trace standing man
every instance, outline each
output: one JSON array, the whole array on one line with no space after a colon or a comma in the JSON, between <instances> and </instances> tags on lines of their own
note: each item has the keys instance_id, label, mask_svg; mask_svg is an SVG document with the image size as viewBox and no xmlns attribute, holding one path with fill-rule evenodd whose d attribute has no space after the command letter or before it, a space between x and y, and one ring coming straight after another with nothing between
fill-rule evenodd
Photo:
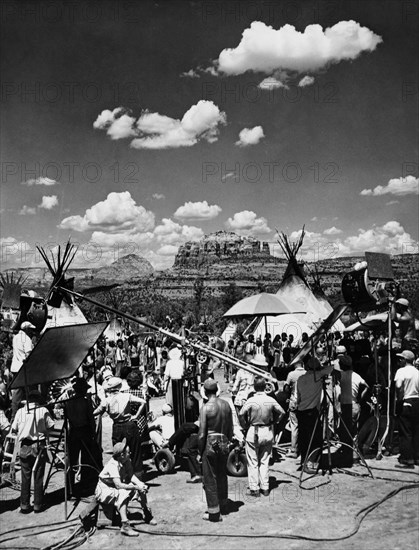
<instances>
[{"instance_id":1,"label":"standing man","mask_svg":"<svg viewBox=\"0 0 419 550\"><path fill-rule=\"evenodd\" d=\"M34 335L36 327L28 321L24 321L21 325L19 332L13 337L13 356L10 370L14 378L20 370L23 364L33 349L32 338ZM22 388L12 389L11 419L12 423L20 404L24 397L24 389Z\"/></svg>"},{"instance_id":2,"label":"standing man","mask_svg":"<svg viewBox=\"0 0 419 550\"><path fill-rule=\"evenodd\" d=\"M142 474L141 443L141 437L137 423L138 419L143 412L146 406L146 400L131 394L122 392L122 378L114 377L109 379L107 386L108 397L94 410L94 415L101 415L106 411L113 421L112 438L113 445L125 439L130 449L132 463L135 475L139 478ZM132 412L132 404L138 404L139 408L133 416Z\"/></svg>"},{"instance_id":3,"label":"standing man","mask_svg":"<svg viewBox=\"0 0 419 550\"><path fill-rule=\"evenodd\" d=\"M228 493L227 466L227 459L229 451L229 443L233 435L233 420L231 407L226 401L217 397L218 384L210 378L204 382L204 389L208 402L202 406L200 417L200 426L198 436L198 448L202 458L203 480L208 509L208 517L203 518L213 522L222 521L221 515L221 509L227 503Z\"/></svg>"},{"instance_id":4,"label":"standing man","mask_svg":"<svg viewBox=\"0 0 419 550\"><path fill-rule=\"evenodd\" d=\"M298 450L298 430L297 407L297 399L296 384L299 377L305 374L305 369L302 361L298 361L295 366L295 369L288 374L284 387L284 392L289 396L289 420L291 431L291 447L286 456L289 458L297 458L299 453Z\"/></svg>"},{"instance_id":5,"label":"standing man","mask_svg":"<svg viewBox=\"0 0 419 550\"><path fill-rule=\"evenodd\" d=\"M244 421L248 429L246 437L246 454L248 465L248 477L249 483L248 496L260 497L260 493L265 496L269 496L269 461L272 449L274 435L273 424L278 422L285 413L281 406L271 397L265 394L266 381L261 376L256 376L254 383L255 395L249 398L240 411L239 415Z\"/></svg>"},{"instance_id":6,"label":"standing man","mask_svg":"<svg viewBox=\"0 0 419 550\"><path fill-rule=\"evenodd\" d=\"M301 464L303 467L306 462L306 473L317 473L318 465L318 461L321 454L322 440L322 428L319 416L323 385L323 377L328 376L332 371L332 366L326 364L322 369L322 365L317 357L310 357L305 366L306 372L298 378L296 385L297 403L298 435L298 445L301 456ZM315 350L321 355L321 350Z\"/></svg>"},{"instance_id":7,"label":"standing man","mask_svg":"<svg viewBox=\"0 0 419 550\"><path fill-rule=\"evenodd\" d=\"M413 469L415 464L419 466L419 371L415 368L414 363L415 357L413 352L409 350L403 350L398 356L400 367L397 371L395 377L396 399L396 409L398 415L400 446L400 451L399 464L395 467Z\"/></svg>"},{"instance_id":8,"label":"standing man","mask_svg":"<svg viewBox=\"0 0 419 550\"><path fill-rule=\"evenodd\" d=\"M35 513L42 512L43 496L43 482L46 460L46 442L49 430L53 429L54 423L48 411L44 406L40 405L41 393L37 390L30 390L28 398L28 405L19 409L12 424L12 432L18 434L17 438L20 443L21 483L20 513L26 514L32 512L32 507L30 503L31 489L31 483L32 471L34 474L34 505L33 509Z\"/></svg>"},{"instance_id":9,"label":"standing man","mask_svg":"<svg viewBox=\"0 0 419 550\"><path fill-rule=\"evenodd\" d=\"M404 349L411 350L414 345L418 343L416 336L415 323L415 319L409 306L409 301L404 298L399 298L392 304L391 313L391 319L399 324L402 341L402 348Z\"/></svg>"}]
</instances>

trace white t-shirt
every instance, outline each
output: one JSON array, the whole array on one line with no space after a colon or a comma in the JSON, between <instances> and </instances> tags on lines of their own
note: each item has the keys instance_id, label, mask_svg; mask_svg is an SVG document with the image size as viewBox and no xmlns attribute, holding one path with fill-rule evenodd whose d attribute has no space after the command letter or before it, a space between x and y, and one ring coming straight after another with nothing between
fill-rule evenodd
<instances>
[{"instance_id":1,"label":"white t-shirt","mask_svg":"<svg viewBox=\"0 0 419 550\"><path fill-rule=\"evenodd\" d=\"M352 372L352 399L353 403L359 403L359 389L361 385L368 387L367 383L365 381L358 373L354 372Z\"/></svg>"},{"instance_id":2,"label":"white t-shirt","mask_svg":"<svg viewBox=\"0 0 419 550\"><path fill-rule=\"evenodd\" d=\"M11 365L11 369L10 369L12 373L18 373L24 361L33 349L32 340L24 331L20 330L13 338L13 356Z\"/></svg>"},{"instance_id":3,"label":"white t-shirt","mask_svg":"<svg viewBox=\"0 0 419 550\"><path fill-rule=\"evenodd\" d=\"M165 372L165 378L171 378L169 379L179 380L182 378L184 370L184 361L180 359L169 359L166 365Z\"/></svg>"},{"instance_id":4,"label":"white t-shirt","mask_svg":"<svg viewBox=\"0 0 419 550\"><path fill-rule=\"evenodd\" d=\"M419 371L412 365L407 365L403 367L398 369L395 376L395 384L396 388L402 388L403 399L414 398L419 398Z\"/></svg>"}]
</instances>

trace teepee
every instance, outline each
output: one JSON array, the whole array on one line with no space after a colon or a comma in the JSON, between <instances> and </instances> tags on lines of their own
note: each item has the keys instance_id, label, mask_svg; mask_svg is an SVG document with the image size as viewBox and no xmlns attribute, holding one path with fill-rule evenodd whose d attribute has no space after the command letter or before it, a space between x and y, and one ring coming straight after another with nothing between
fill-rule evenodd
<instances>
[{"instance_id":1,"label":"teepee","mask_svg":"<svg viewBox=\"0 0 419 550\"><path fill-rule=\"evenodd\" d=\"M66 279L65 275L77 252L77 247L68 241L63 252L59 245L55 256L50 250L51 260L44 248L38 246L37 248L46 264L53 277L50 292L57 286L61 286L70 290L74 289L74 278ZM65 326L79 324L83 324L88 322L80 309L74 301L72 297L67 294L64 296L58 308L48 304L48 318L42 333L48 328L61 326Z\"/></svg>"},{"instance_id":2,"label":"teepee","mask_svg":"<svg viewBox=\"0 0 419 550\"><path fill-rule=\"evenodd\" d=\"M283 332L294 335L294 341L298 342L303 332L311 335L329 315L333 310L323 293L318 290L314 293L307 282L303 267L298 263L297 255L303 243L305 232L303 227L300 237L296 242L291 242L285 233L278 234L278 242L288 260L288 264L281 283L277 293L279 297L287 298L300 305L306 313L280 315L267 317L267 329L273 338ZM253 330L253 335L263 337L265 333L265 323L259 320ZM332 331L343 331L344 325L339 321L332 327Z\"/></svg>"}]
</instances>

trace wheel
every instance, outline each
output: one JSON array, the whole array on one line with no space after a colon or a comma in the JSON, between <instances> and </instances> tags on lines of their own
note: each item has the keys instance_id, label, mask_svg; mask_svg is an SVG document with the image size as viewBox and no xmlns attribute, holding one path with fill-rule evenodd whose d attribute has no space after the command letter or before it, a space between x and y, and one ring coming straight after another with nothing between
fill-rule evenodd
<instances>
[{"instance_id":1,"label":"wheel","mask_svg":"<svg viewBox=\"0 0 419 550\"><path fill-rule=\"evenodd\" d=\"M154 461L157 469L160 473L165 474L171 473L174 470L176 461L175 457L172 452L168 449L161 449L155 454Z\"/></svg>"},{"instance_id":2,"label":"wheel","mask_svg":"<svg viewBox=\"0 0 419 550\"><path fill-rule=\"evenodd\" d=\"M234 477L245 477L247 474L247 460L245 454L237 449L233 449L228 455L227 464L227 468L228 474Z\"/></svg>"}]
</instances>

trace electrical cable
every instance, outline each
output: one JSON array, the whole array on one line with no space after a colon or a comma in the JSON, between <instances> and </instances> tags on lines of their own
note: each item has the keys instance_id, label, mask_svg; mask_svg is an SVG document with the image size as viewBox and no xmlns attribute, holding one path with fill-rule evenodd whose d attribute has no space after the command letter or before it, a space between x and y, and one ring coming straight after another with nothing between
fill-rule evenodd
<instances>
[{"instance_id":1,"label":"electrical cable","mask_svg":"<svg viewBox=\"0 0 419 550\"><path fill-rule=\"evenodd\" d=\"M332 537L310 537L302 535L284 534L237 534L197 533L173 531L149 531L142 529L136 528L137 532L153 536L180 537L191 537L195 538L202 537L233 538L260 539L277 539L302 540L316 542L331 542L345 540L357 534L365 518L382 504L389 500L404 490L409 490L419 488L419 483L412 483L393 490L377 501L365 507L356 513L355 518L355 527L348 533L340 536ZM44 548L40 550L58 550L58 548L68 550L75 548L86 541L94 530L90 530L86 536L70 545L65 546L66 542L50 547ZM12 537L0 542L4 542L20 537ZM25 536L35 536L32 534L22 535ZM51 529L42 532L51 532ZM64 540L71 542L70 538Z\"/></svg>"}]
</instances>

